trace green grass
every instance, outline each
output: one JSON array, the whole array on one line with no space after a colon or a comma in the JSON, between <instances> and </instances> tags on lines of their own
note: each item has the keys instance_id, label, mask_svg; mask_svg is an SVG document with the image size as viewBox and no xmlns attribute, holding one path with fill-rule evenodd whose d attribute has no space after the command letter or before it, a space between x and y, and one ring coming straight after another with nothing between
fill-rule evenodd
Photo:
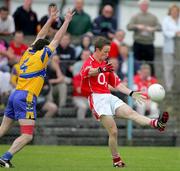
<instances>
[{"instance_id":1,"label":"green grass","mask_svg":"<svg viewBox=\"0 0 180 171\"><path fill-rule=\"evenodd\" d=\"M12 171L71 171L110 171L117 170L117 168L112 168L111 157L109 152L108 147L92 146L89 147L85 146L28 146L15 156L12 161L16 168ZM127 165L127 167L121 170L128 171L180 171L180 148L162 147L122 147L118 149ZM8 146L0 145L0 153L2 153L8 149ZM5 170L3 169L0 168L0 170Z\"/></svg>"}]
</instances>

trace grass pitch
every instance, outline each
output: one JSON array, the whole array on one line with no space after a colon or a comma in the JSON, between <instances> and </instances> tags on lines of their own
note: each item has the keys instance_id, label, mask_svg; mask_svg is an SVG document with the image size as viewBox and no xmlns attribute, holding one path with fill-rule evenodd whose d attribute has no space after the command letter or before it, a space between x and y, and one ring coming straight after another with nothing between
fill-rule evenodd
<instances>
[{"instance_id":1,"label":"grass pitch","mask_svg":"<svg viewBox=\"0 0 180 171\"><path fill-rule=\"evenodd\" d=\"M35 146L28 146L13 158L12 162L15 166L14 171L75 171L113 171L119 168L112 168L111 158L108 147L96 146ZM119 150L127 166L126 168L121 168L122 170L127 171L180 171L180 148L162 147L120 147ZM8 149L8 146L0 145L0 153L2 153ZM0 168L1 171L5 169Z\"/></svg>"}]
</instances>

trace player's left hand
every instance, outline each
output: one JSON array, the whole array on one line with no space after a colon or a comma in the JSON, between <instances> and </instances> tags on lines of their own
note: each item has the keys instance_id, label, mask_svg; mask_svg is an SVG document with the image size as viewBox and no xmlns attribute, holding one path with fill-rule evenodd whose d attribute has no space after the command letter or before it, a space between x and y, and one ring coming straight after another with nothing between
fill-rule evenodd
<instances>
[{"instance_id":1,"label":"player's left hand","mask_svg":"<svg viewBox=\"0 0 180 171\"><path fill-rule=\"evenodd\" d=\"M146 95L145 97L141 92L136 92L134 91L132 95L132 97L136 102L140 104L145 103L145 102L147 99Z\"/></svg>"}]
</instances>

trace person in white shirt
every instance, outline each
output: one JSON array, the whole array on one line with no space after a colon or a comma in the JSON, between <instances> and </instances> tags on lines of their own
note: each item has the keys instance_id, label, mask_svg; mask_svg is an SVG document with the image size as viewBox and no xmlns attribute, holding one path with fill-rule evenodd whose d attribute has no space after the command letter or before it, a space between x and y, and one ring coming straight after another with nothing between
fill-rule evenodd
<instances>
[{"instance_id":1,"label":"person in white shirt","mask_svg":"<svg viewBox=\"0 0 180 171\"><path fill-rule=\"evenodd\" d=\"M9 16L9 12L7 8L5 7L1 7L0 10L0 35L10 35L15 32L15 27L14 20L10 14Z\"/></svg>"},{"instance_id":2,"label":"person in white shirt","mask_svg":"<svg viewBox=\"0 0 180 171\"><path fill-rule=\"evenodd\" d=\"M2 93L6 94L7 93L8 94L12 89L12 87L10 83L10 73L8 72L4 72L0 71L0 95L4 94Z\"/></svg>"},{"instance_id":3,"label":"person in white shirt","mask_svg":"<svg viewBox=\"0 0 180 171\"><path fill-rule=\"evenodd\" d=\"M168 16L165 17L162 24L162 29L164 38L163 55L163 61L164 73L164 77L166 89L167 91L171 91L172 89L173 84L174 80L173 71L174 62L175 48L175 38L180 36L180 8L175 4L173 4L169 9Z\"/></svg>"}]
</instances>

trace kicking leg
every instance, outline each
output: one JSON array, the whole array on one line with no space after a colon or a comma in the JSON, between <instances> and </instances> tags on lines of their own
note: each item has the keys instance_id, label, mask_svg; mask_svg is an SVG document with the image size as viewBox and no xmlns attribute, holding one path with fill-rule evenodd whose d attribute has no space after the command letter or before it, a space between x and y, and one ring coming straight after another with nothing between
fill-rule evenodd
<instances>
[{"instance_id":1,"label":"kicking leg","mask_svg":"<svg viewBox=\"0 0 180 171\"><path fill-rule=\"evenodd\" d=\"M106 129L109 135L109 147L112 155L113 161L114 168L115 167L124 167L125 165L122 161L118 152L117 138L118 134L117 136L118 133L116 124L113 118L111 117L113 116L103 116L105 115L101 116L101 121L103 125Z\"/></svg>"},{"instance_id":2,"label":"kicking leg","mask_svg":"<svg viewBox=\"0 0 180 171\"><path fill-rule=\"evenodd\" d=\"M158 119L151 119L142 115L139 114L130 107L127 105L125 104L120 107L116 109L116 116L119 117L132 120L139 124L143 126L150 126L154 128L156 128L160 131L164 131L164 130L166 126L167 120L168 122L169 114L167 112L163 112L162 115L161 113Z\"/></svg>"},{"instance_id":3,"label":"kicking leg","mask_svg":"<svg viewBox=\"0 0 180 171\"><path fill-rule=\"evenodd\" d=\"M139 124L143 126L150 125L151 119L142 115L139 114L130 107L127 105L125 104L120 107L116 109L116 117L120 117L125 119L129 119L134 121Z\"/></svg>"}]
</instances>

